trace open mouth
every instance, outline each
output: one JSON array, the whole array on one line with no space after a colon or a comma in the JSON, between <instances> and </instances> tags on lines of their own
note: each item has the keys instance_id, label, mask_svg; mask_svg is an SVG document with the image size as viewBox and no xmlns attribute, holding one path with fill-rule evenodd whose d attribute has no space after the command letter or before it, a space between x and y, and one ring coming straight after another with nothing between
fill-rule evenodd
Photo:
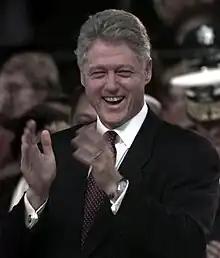
<instances>
[{"instance_id":1,"label":"open mouth","mask_svg":"<svg viewBox=\"0 0 220 258\"><path fill-rule=\"evenodd\" d=\"M106 102L111 105L117 105L121 103L124 99L124 97L122 96L117 97L119 96L115 97L103 97L103 98L105 101Z\"/></svg>"}]
</instances>

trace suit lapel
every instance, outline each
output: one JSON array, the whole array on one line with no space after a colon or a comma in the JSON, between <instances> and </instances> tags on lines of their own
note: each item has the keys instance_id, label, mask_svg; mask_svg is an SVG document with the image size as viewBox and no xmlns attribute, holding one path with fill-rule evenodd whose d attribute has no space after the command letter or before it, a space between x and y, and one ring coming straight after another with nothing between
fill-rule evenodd
<instances>
[{"instance_id":1,"label":"suit lapel","mask_svg":"<svg viewBox=\"0 0 220 258\"><path fill-rule=\"evenodd\" d=\"M130 188L132 186L139 181L141 175L142 174L137 172L141 172L142 167L144 166L146 167L148 163L151 159L154 142L157 131L161 122L161 121L149 108L149 112L142 126L126 156L119 169L120 174L122 175L129 180L130 184Z\"/></svg>"},{"instance_id":2,"label":"suit lapel","mask_svg":"<svg viewBox=\"0 0 220 258\"><path fill-rule=\"evenodd\" d=\"M149 112L142 126L133 143L119 169L119 170L122 175L129 180L129 188L132 188L141 180L142 176L141 170L143 166L147 166L151 158L154 140L155 136L161 122L155 114L149 109ZM111 211L111 206L108 198L106 198L105 202L97 215L95 221L86 241L84 247L84 253L85 257L90 255L105 238L110 230L113 224L114 215Z\"/></svg>"}]
</instances>

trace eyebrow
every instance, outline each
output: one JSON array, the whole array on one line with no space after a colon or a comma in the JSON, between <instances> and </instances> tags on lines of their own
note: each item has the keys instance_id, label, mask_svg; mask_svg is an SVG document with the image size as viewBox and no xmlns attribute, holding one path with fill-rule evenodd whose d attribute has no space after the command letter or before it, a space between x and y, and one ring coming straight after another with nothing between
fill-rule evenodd
<instances>
[{"instance_id":1,"label":"eyebrow","mask_svg":"<svg viewBox=\"0 0 220 258\"><path fill-rule=\"evenodd\" d=\"M112 67L112 68L116 69L114 68L118 69L125 68L132 69L133 71L134 67L133 66L124 64L120 64L118 65L107 65L107 67L110 66L110 67L112 66L116 66L117 67ZM88 69L89 72L91 72L95 70L102 69L106 69L106 66L102 65L99 65L95 66L90 66Z\"/></svg>"}]
</instances>

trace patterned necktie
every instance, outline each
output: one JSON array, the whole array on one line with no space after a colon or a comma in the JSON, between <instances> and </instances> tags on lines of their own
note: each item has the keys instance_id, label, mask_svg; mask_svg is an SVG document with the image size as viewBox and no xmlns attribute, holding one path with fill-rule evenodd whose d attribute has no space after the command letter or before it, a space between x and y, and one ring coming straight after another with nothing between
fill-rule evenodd
<instances>
[{"instance_id":1,"label":"patterned necktie","mask_svg":"<svg viewBox=\"0 0 220 258\"><path fill-rule=\"evenodd\" d=\"M104 191L97 185L92 175L92 173L91 172L88 178L87 187L85 196L84 213L84 219L82 228L81 243L81 247L83 247L86 238L93 222L96 214L98 211L100 207L103 202L105 195ZM103 136L107 143L114 157L114 161L116 161L116 150L115 145L117 134L116 132L112 131L107 131Z\"/></svg>"}]
</instances>

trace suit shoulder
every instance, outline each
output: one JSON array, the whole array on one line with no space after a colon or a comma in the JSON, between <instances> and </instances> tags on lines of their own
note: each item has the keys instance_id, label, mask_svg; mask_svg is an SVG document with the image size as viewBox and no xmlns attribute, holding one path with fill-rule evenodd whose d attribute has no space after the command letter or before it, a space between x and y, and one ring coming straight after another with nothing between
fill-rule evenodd
<instances>
[{"instance_id":1,"label":"suit shoulder","mask_svg":"<svg viewBox=\"0 0 220 258\"><path fill-rule=\"evenodd\" d=\"M163 124L161 127L159 135L159 139L163 142L164 147L170 146L168 147L173 150L173 155L183 155L186 157L192 157L196 158L196 156L201 157L214 158L218 158L218 155L216 150L214 146L211 142L211 141L201 135L197 132L187 129L182 128L176 125L168 124L170 123L163 122Z\"/></svg>"},{"instance_id":2,"label":"suit shoulder","mask_svg":"<svg viewBox=\"0 0 220 258\"><path fill-rule=\"evenodd\" d=\"M76 130L79 128L75 127L72 127L68 128L64 130L57 132L53 134L52 135L52 142L54 143L65 140L65 139L67 140L71 139L75 136Z\"/></svg>"},{"instance_id":3,"label":"suit shoulder","mask_svg":"<svg viewBox=\"0 0 220 258\"><path fill-rule=\"evenodd\" d=\"M191 130L185 129L175 125L164 123L161 127L159 135L157 139L156 150L156 159L160 164L161 166L170 168L170 175L177 175L172 178L180 177L178 178L193 179L198 180L198 178L202 179L202 177L218 178L220 174L219 159L216 149L212 143L207 139L202 136L198 133Z\"/></svg>"},{"instance_id":4,"label":"suit shoulder","mask_svg":"<svg viewBox=\"0 0 220 258\"><path fill-rule=\"evenodd\" d=\"M191 148L192 146L197 147L198 145L202 147L203 146L214 148L214 147L210 140L209 140L197 132L189 129L185 129L179 126L170 124L166 122L164 122L162 128L163 131L165 136L169 138L174 144L180 144L185 145L189 144Z\"/></svg>"},{"instance_id":5,"label":"suit shoulder","mask_svg":"<svg viewBox=\"0 0 220 258\"><path fill-rule=\"evenodd\" d=\"M87 123L89 124L81 124L74 126L68 128L61 131L57 132L53 134L52 135L52 142L54 143L65 140L65 139L69 141L70 140L76 135L76 131L84 126L91 124L92 123Z\"/></svg>"}]
</instances>

